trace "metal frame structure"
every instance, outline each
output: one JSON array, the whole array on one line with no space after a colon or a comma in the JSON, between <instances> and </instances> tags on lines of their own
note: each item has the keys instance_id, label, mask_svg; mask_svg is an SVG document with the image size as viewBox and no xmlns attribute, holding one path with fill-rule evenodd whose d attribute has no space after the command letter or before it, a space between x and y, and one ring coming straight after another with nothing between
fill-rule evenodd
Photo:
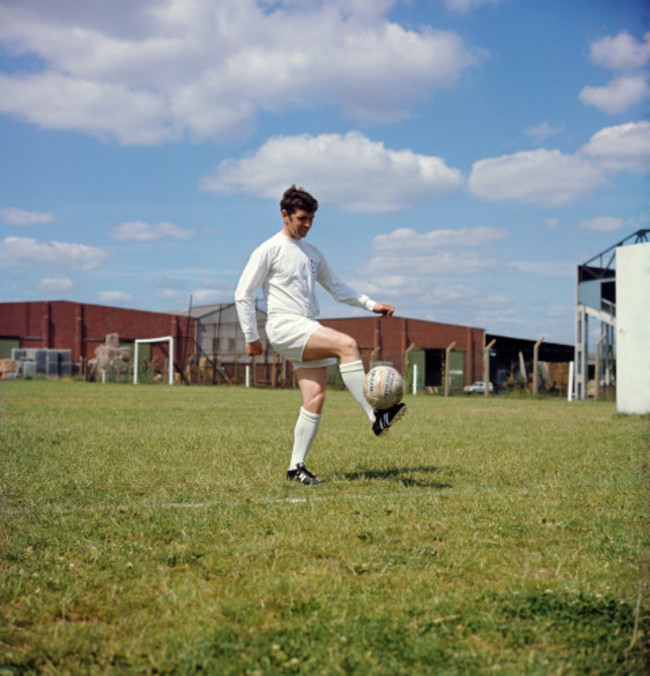
<instances>
[{"instance_id":1,"label":"metal frame structure","mask_svg":"<svg viewBox=\"0 0 650 676\"><path fill-rule=\"evenodd\" d=\"M650 235L650 229L641 229L576 267L576 296L574 374L574 399L583 400L588 398L589 340L589 317L600 322L601 330L596 347L598 354L596 361L599 372L594 374L598 390L601 379L607 384L611 384L615 366L616 288L616 272L615 267L616 249L627 244L647 242Z\"/></svg>"},{"instance_id":2,"label":"metal frame structure","mask_svg":"<svg viewBox=\"0 0 650 676\"><path fill-rule=\"evenodd\" d=\"M134 367L134 374L133 383L137 385L138 379L139 347L140 344L145 343L150 343L167 342L169 346L169 357L168 380L168 385L173 385L174 379L174 340L173 336L163 336L163 337L144 339L136 339L135 342Z\"/></svg>"}]
</instances>

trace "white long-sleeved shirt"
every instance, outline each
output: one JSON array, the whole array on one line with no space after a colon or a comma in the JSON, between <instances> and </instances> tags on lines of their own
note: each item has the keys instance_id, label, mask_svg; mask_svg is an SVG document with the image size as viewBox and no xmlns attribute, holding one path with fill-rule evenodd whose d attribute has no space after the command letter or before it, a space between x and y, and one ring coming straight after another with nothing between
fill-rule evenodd
<instances>
[{"instance_id":1,"label":"white long-sleeved shirt","mask_svg":"<svg viewBox=\"0 0 650 676\"><path fill-rule=\"evenodd\" d=\"M302 240L295 240L280 232L264 242L254 250L241 276L235 294L236 307L246 342L252 342L259 339L255 306L255 295L261 286L266 301L268 314L287 313L312 318L317 316L320 310L315 291L316 281L325 288L337 301L371 311L376 303L365 295L356 292L336 276L318 248Z\"/></svg>"}]
</instances>

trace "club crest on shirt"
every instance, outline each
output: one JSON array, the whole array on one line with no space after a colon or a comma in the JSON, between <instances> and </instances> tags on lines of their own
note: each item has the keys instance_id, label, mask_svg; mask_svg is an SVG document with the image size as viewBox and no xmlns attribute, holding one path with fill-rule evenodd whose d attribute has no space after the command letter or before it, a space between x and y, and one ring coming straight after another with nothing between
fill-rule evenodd
<instances>
[{"instance_id":1,"label":"club crest on shirt","mask_svg":"<svg viewBox=\"0 0 650 676\"><path fill-rule=\"evenodd\" d=\"M312 260L314 259L309 259L309 268L311 272L315 274L316 272L317 266L316 261Z\"/></svg>"}]
</instances>

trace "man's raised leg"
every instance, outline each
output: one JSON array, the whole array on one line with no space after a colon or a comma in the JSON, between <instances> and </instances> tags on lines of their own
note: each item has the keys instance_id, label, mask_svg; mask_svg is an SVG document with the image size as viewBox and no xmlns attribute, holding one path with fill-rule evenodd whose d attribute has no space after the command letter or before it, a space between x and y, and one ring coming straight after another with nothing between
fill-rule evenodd
<instances>
[{"instance_id":1,"label":"man's raised leg","mask_svg":"<svg viewBox=\"0 0 650 676\"><path fill-rule=\"evenodd\" d=\"M375 419L373 409L363 396L363 387L365 372L356 341L346 334L327 327L321 327L311 336L303 352L303 360L307 361L332 357L338 358L340 363L339 369L345 385L367 416L371 424Z\"/></svg>"}]
</instances>

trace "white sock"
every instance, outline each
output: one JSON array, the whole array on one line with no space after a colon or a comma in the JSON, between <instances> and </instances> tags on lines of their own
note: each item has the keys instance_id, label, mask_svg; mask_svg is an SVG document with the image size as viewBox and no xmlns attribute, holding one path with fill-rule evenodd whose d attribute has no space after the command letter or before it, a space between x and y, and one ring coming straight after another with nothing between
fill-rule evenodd
<instances>
[{"instance_id":1,"label":"white sock","mask_svg":"<svg viewBox=\"0 0 650 676\"><path fill-rule=\"evenodd\" d=\"M316 436L322 416L321 414L314 414L307 411L301 407L294 431L294 443L289 470L295 469L299 463L304 463L313 441Z\"/></svg>"},{"instance_id":2,"label":"white sock","mask_svg":"<svg viewBox=\"0 0 650 676\"><path fill-rule=\"evenodd\" d=\"M366 401L363 392L363 387L365 376L365 372L362 360L344 364L340 364L339 369L344 383L354 398L366 414L370 422L374 422L375 418L373 407Z\"/></svg>"}]
</instances>

